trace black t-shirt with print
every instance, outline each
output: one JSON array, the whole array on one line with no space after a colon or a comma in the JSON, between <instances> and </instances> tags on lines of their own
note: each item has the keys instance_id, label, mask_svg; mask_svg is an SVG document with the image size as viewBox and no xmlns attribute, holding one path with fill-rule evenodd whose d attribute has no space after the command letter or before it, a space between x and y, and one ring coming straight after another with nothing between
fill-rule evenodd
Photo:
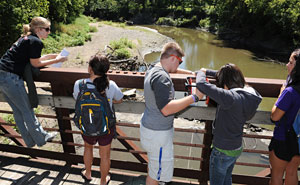
<instances>
[{"instance_id":1,"label":"black t-shirt with print","mask_svg":"<svg viewBox=\"0 0 300 185\"><path fill-rule=\"evenodd\" d=\"M7 50L0 60L0 70L1 70L17 74L18 75L22 78L26 64L30 62L30 58L34 59L42 57L41 56L41 52L43 48L43 44L42 41L35 35L33 34L31 35L19 38L18 41L13 44L10 49Z\"/></svg>"}]
</instances>

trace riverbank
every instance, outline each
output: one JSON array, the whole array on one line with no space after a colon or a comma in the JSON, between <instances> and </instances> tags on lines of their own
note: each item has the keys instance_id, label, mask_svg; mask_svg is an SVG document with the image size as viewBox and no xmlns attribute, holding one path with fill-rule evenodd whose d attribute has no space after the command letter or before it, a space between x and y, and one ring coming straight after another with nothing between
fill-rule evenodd
<instances>
[{"instance_id":1,"label":"riverbank","mask_svg":"<svg viewBox=\"0 0 300 185\"><path fill-rule=\"evenodd\" d=\"M127 38L134 43L135 47L131 51L133 56L138 56L138 61L142 62L145 54L153 52L159 52L164 44L168 42L173 41L173 39L163 35L150 29L139 26L130 26L122 27L112 26L100 23L92 23L92 25L97 27L98 31L94 33L91 33L92 37L91 41L87 42L82 46L71 47L65 48L71 53L68 57L68 61L63 63L62 67L66 67L87 68L87 63L90 57L94 55L99 52L103 52L105 48L111 41L118 40L121 38Z\"/></svg>"}]
</instances>

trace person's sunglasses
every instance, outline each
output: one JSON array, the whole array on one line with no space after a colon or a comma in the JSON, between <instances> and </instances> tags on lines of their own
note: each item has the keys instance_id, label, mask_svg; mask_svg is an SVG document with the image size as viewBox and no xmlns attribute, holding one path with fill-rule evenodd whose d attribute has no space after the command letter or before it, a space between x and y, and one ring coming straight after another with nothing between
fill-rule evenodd
<instances>
[{"instance_id":1,"label":"person's sunglasses","mask_svg":"<svg viewBox=\"0 0 300 185\"><path fill-rule=\"evenodd\" d=\"M46 32L49 32L50 30L50 28L49 27L45 28L43 27L41 28L45 29Z\"/></svg>"},{"instance_id":2,"label":"person's sunglasses","mask_svg":"<svg viewBox=\"0 0 300 185\"><path fill-rule=\"evenodd\" d=\"M175 55L171 54L170 56L172 56L176 57L179 61L179 65L183 62L181 58Z\"/></svg>"}]
</instances>

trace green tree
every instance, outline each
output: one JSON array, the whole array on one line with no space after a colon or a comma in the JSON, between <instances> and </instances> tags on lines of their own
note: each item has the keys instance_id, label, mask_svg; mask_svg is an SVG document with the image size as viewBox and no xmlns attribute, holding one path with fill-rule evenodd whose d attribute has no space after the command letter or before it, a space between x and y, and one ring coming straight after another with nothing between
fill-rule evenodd
<instances>
[{"instance_id":1,"label":"green tree","mask_svg":"<svg viewBox=\"0 0 300 185\"><path fill-rule=\"evenodd\" d=\"M34 16L41 16L48 17L48 6L49 4L47 0L2 0L0 3L0 54L2 55L20 35L22 31L23 24L28 24Z\"/></svg>"},{"instance_id":2,"label":"green tree","mask_svg":"<svg viewBox=\"0 0 300 185\"><path fill-rule=\"evenodd\" d=\"M48 0L49 2L49 19L50 17L51 21L58 22L69 23L75 20L76 16L77 17L84 12L84 9L87 4L88 0Z\"/></svg>"}]
</instances>

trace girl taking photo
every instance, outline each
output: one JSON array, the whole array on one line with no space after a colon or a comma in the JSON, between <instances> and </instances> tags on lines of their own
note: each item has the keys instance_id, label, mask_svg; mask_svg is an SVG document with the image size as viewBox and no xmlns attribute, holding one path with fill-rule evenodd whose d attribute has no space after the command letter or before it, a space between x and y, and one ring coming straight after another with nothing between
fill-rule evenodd
<instances>
[{"instance_id":1,"label":"girl taking photo","mask_svg":"<svg viewBox=\"0 0 300 185\"><path fill-rule=\"evenodd\" d=\"M254 89L246 84L244 77L240 69L235 64L226 64L217 71L202 69L198 72L196 80L197 89L208 96L217 103L216 117L213 123L212 128L213 139L212 144L213 145L210 157L209 173L210 175L210 185L232 185L232 172L236 161L241 154L243 149L242 145L243 125L254 116L256 110L262 99L259 93ZM215 77L217 86L206 81L206 76Z\"/></svg>"}]
</instances>

